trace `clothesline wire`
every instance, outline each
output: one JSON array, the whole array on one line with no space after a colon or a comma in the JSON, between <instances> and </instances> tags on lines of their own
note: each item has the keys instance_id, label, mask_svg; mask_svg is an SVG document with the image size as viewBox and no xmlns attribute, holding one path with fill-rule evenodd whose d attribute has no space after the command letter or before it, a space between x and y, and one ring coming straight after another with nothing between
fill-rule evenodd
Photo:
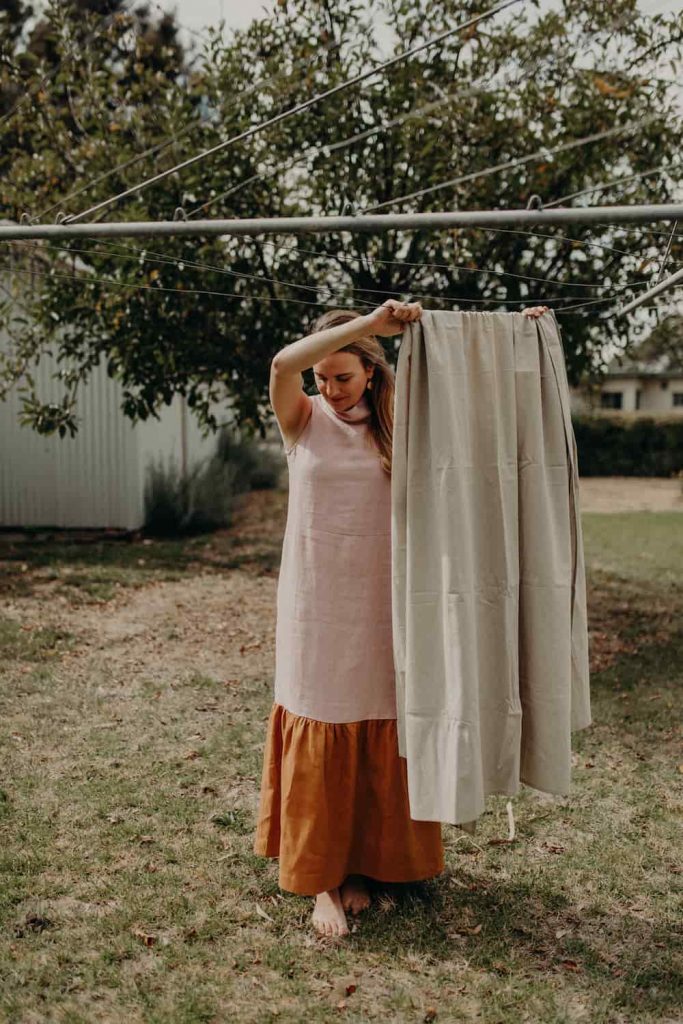
<instances>
[{"instance_id":1,"label":"clothesline wire","mask_svg":"<svg viewBox=\"0 0 683 1024\"><path fill-rule=\"evenodd\" d=\"M683 296L669 306L659 306L655 305L649 306L645 303L641 303L638 308L641 309L667 309L665 308L675 309L680 312L683 308ZM565 306L562 311L568 313L576 309L581 309L588 303L580 302L576 305L570 306ZM613 310L613 313L609 313L609 316L621 314L621 308ZM605 314L601 313L599 318L603 319L605 318Z\"/></svg>"},{"instance_id":2,"label":"clothesline wire","mask_svg":"<svg viewBox=\"0 0 683 1024\"><path fill-rule=\"evenodd\" d=\"M67 200L75 195L79 194L86 190L91 185L98 181L100 181L112 174L123 167L129 166L133 163L137 161L150 153L162 148L166 145L178 138L193 126L187 126L175 135L171 137L170 142L167 140L157 144L155 146L151 147L142 154L138 156L132 158L128 161L118 167L113 169L98 177L94 179L89 183L77 190L76 190L54 204L41 214L39 216L44 216L48 212L52 210L57 206L63 205ZM200 207L193 211L191 215L193 215L212 203L218 201L219 198L223 198L227 195L241 187L243 187L244 182L242 185L238 185L235 189L231 190L227 193L220 197L216 197ZM390 122L388 126L380 126L380 128L372 128L367 132L348 140L348 143L343 143L340 145L349 144L354 141L356 141L364 135L371 134L379 130L382 130L383 127L389 127L396 122ZM251 90L247 90L246 96L247 95L256 88L264 86L262 81L255 86ZM375 73L377 71L382 67L386 67L388 63L392 63L391 61L375 69L371 69L371 73ZM331 49L336 47L341 44L336 42L330 45L325 49ZM414 51L409 51L409 53L401 55L397 58L392 59L397 60L409 55L410 52L416 52ZM498 7L492 12L487 12L487 14L494 13L498 10L502 9L502 7ZM266 81L272 81L276 80L279 76L274 76L274 78ZM431 40L433 41L428 41L424 46L428 45L435 40ZM255 176L248 180L250 181L260 176ZM332 149L337 148L334 146L332 147L326 147ZM445 186L434 186L436 188L443 187ZM516 0L510 0L510 2L516 2ZM579 143L573 143L573 145L580 144L580 140ZM489 171L482 173L491 173L490 169ZM481 16L482 17L486 17L486 14ZM325 149L325 147L321 147L321 149ZM523 159L531 159L531 157ZM295 112L294 110L289 113ZM436 38L442 38L441 36ZM538 67L538 61L536 66ZM351 84L349 83L343 83L346 84ZM375 209L371 207L370 209ZM228 142L231 140L227 140ZM339 144L335 144L338 146Z\"/></svg>"},{"instance_id":3,"label":"clothesline wire","mask_svg":"<svg viewBox=\"0 0 683 1024\"><path fill-rule=\"evenodd\" d=\"M257 296L235 292L223 292L188 290L155 286L132 285L121 282L106 281L106 284L121 288L128 288L136 291L147 290L158 293L175 292L181 295L193 295L203 294L221 297L234 297L254 302L272 302L283 301L281 298L261 295ZM357 302L351 307L342 303L321 301L317 302L287 298L286 302L314 307L357 308L360 304L368 309L376 309L376 303ZM17 274L24 277L55 277L85 284L98 282L96 280L79 277L75 278L70 275L61 275L38 271L24 271L13 269L11 274ZM572 312L585 304L579 304L575 307L563 307L553 310L554 314L569 315L594 315L593 311ZM650 305L644 304L639 308L646 309L673 310L678 311L683 298L678 305ZM616 314L618 310L613 313L603 313L600 319L607 319Z\"/></svg>"},{"instance_id":4,"label":"clothesline wire","mask_svg":"<svg viewBox=\"0 0 683 1024\"><path fill-rule=\"evenodd\" d=\"M175 293L182 296L188 296L207 295L221 297L235 297L252 301L266 301L283 302L317 306L326 305L330 303L317 303L288 297L284 298L276 296L256 296L239 292L227 292L208 290L175 288L153 285L142 285L97 278L35 270L25 271L12 268L11 273L27 277L53 278L85 284L103 284L110 288L125 288L135 291L151 291L155 293ZM375 308L376 304L361 302L369 308ZM322 285L327 291L331 290L328 286Z\"/></svg>"},{"instance_id":5,"label":"clothesline wire","mask_svg":"<svg viewBox=\"0 0 683 1024\"><path fill-rule=\"evenodd\" d=\"M318 153L330 153L350 145L362 138L377 132L385 131L409 120L418 114L441 106L456 95L466 95L473 90L468 89L406 113L386 124L371 128L359 135L353 136L344 141L320 146L312 145L284 166L280 165L267 175L281 174ZM189 122L179 132L113 168L90 180L30 219L41 221L57 207L63 207L69 200L82 193L119 171L124 170L160 149L171 144L198 126L196 122ZM217 202L243 189L255 181L265 179L267 174L257 173L239 182L226 191L210 199L187 214L188 219ZM241 99L284 76L280 74L265 82L261 81L243 93ZM341 44L337 42L333 45L337 47Z\"/></svg>"},{"instance_id":6,"label":"clothesline wire","mask_svg":"<svg viewBox=\"0 0 683 1024\"><path fill-rule=\"evenodd\" d=\"M137 262L162 263L183 269L185 265L227 275L236 278L299 289L317 293L317 286L305 285L287 281L280 278L271 278L263 274L254 274L152 251L119 243L108 243L112 245L119 245L124 249L129 249L139 254L133 256L108 250L94 249L75 249L71 247L47 243L47 248L63 252L89 255L93 253ZM550 298L525 296L519 299L498 299L494 297L482 298L478 296L430 295L412 293L412 301L427 299L439 301L444 300L482 304L490 302L526 303L541 302L545 304L562 301L576 296L559 295ZM398 296L405 293L382 289L350 287L350 292L362 294L390 296ZM619 294L628 288L643 287L647 285L646 281L633 282L629 281L615 291L614 295ZM16 240L9 245L27 246L31 248L44 249L42 244ZM449 267L449 264L426 264L412 263L413 266L434 266ZM401 261L381 261L398 263ZM317 253L323 257L327 254ZM186 293L187 289L180 289Z\"/></svg>"},{"instance_id":7,"label":"clothesline wire","mask_svg":"<svg viewBox=\"0 0 683 1024\"><path fill-rule=\"evenodd\" d=\"M510 270L496 270L483 267L476 267L466 266L461 263L414 263L409 260L393 259L381 259L375 256L367 256L369 264L386 264L392 266L405 266L426 267L447 270L452 269L463 270L468 273L491 273L500 276L544 284L563 285L568 288L600 288L600 285L592 285L585 282L579 282L561 281L556 278L539 278L526 273L514 273ZM260 244L266 246L271 246L275 249L294 249L298 252L305 253L311 256L328 257L332 254L313 249L305 249L299 246L288 246L265 239ZM356 260L360 262L359 256L347 256L337 253L334 258L345 261ZM629 285L637 285L642 283L630 279L624 284ZM524 234L531 234L531 231L524 231ZM497 228L484 228L489 231ZM550 234L549 238L556 238Z\"/></svg>"},{"instance_id":8,"label":"clothesline wire","mask_svg":"<svg viewBox=\"0 0 683 1024\"><path fill-rule=\"evenodd\" d=\"M102 181L118 171L128 168L151 154L158 152L164 148L171 145L189 131L194 125L188 124L177 132L147 149L141 154L135 155L117 166L90 180L87 186L76 190L66 197L53 204L41 213L29 219L34 220L41 218L74 196ZM82 45L82 48L88 51L93 40L105 30L105 27L94 30ZM57 63L39 84L39 90L49 78L53 78L61 66L61 57ZM27 99L32 90L28 90L10 113L0 119L0 125L13 115L14 111ZM113 12L111 16L122 14L133 14L130 9L123 7Z\"/></svg>"},{"instance_id":9,"label":"clothesline wire","mask_svg":"<svg viewBox=\"0 0 683 1024\"><path fill-rule=\"evenodd\" d=\"M195 123L190 123L173 135L137 154L111 169L89 180L86 184L70 193L48 207L39 214L33 216L30 221L40 221L57 207L63 206L66 202L116 173L126 169L141 161L148 156L168 147L188 133L191 129L196 127Z\"/></svg>"},{"instance_id":10,"label":"clothesline wire","mask_svg":"<svg viewBox=\"0 0 683 1024\"><path fill-rule=\"evenodd\" d=\"M533 230L516 229L512 228L483 226L479 225L476 229L485 231L494 232L513 233L539 237L551 240L555 240L571 246L583 246L593 248L598 248L605 251L642 259L643 257L633 251L621 249L601 243L583 239L576 239L570 238L560 235L553 235Z\"/></svg>"},{"instance_id":11,"label":"clothesline wire","mask_svg":"<svg viewBox=\"0 0 683 1024\"><path fill-rule=\"evenodd\" d=\"M620 224L617 228L624 230L638 231L641 235L646 232L651 235L659 237L665 237L668 239L671 235L671 229L667 231L663 231L656 229L644 228L639 225L630 225ZM615 225L610 225L606 222L596 222L596 226L601 227L615 227ZM678 222L673 220L673 227L675 228ZM672 261L676 264L681 261ZM653 257L653 259L658 259L658 257Z\"/></svg>"},{"instance_id":12,"label":"clothesline wire","mask_svg":"<svg viewBox=\"0 0 683 1024\"><path fill-rule=\"evenodd\" d=\"M504 274L507 272L500 272L492 271L487 268L479 268L476 270L473 268L467 268L461 267L458 269L469 270L472 272L499 274ZM501 168L495 168L493 169L488 169L483 171L475 172L472 174L464 176L469 179L485 175L491 173L491 170L499 169ZM520 279L528 278L530 280L537 280L552 283L551 279L534 278L530 275L514 275L510 274L510 276L516 277ZM189 216L194 216L198 212L203 209L204 209L213 202L217 201L217 196L216 199L210 200L208 204L204 204L193 211ZM573 146L583 144L587 140L578 140L573 143L569 144ZM627 255L634 255L624 250L623 250L612 249L616 252L621 252ZM132 250L143 251L136 247L132 246L126 246ZM591 285L580 283L585 287L600 287L596 285ZM244 185L239 184L231 191L236 191ZM609 250L614 247L603 246L601 248ZM275 246L275 248L291 248L286 246ZM590 136L589 139L595 139L597 136ZM521 160L526 161L531 158L527 157ZM535 233L533 232L524 232L530 235ZM208 268L209 269L215 270L218 268L212 267ZM383 261L386 262L394 262L398 263L399 261ZM545 236L550 238L554 238L557 236ZM377 129L370 129L371 132ZM601 137L605 133L600 133ZM576 240L572 240L572 245ZM302 248L298 251L304 251ZM442 186L434 186L438 188ZM597 245L597 243L593 243L593 244ZM197 266L201 266L198 263ZM365 289L368 291L371 289ZM587 244L592 244L590 243L584 243ZM623 128L619 130L624 130ZM310 252L312 250L307 250ZM258 175L255 177L259 177Z\"/></svg>"},{"instance_id":13,"label":"clothesline wire","mask_svg":"<svg viewBox=\"0 0 683 1024\"><path fill-rule=\"evenodd\" d=\"M66 218L66 223L74 223L132 194L139 194L143 189L244 139L251 137L268 127L305 110L322 100L337 94L370 77L388 69L398 63L445 39L494 15L508 7L520 2L520 0L503 0L503 2L481 14L470 18L436 36L373 67L369 68L352 78L262 122L215 146L201 152L171 168L149 178L77 214Z\"/></svg>"},{"instance_id":14,"label":"clothesline wire","mask_svg":"<svg viewBox=\"0 0 683 1024\"><path fill-rule=\"evenodd\" d=\"M596 133L549 148L545 147L529 155L489 167L482 171L477 171L451 178L444 182L431 186L369 206L356 209L358 214L370 213L407 200L416 199L447 187L454 186L481 177L490 175L503 170L510 170L534 160L545 159L557 153L584 146L596 141L617 135L642 126L658 119L660 114L651 114L641 119Z\"/></svg>"},{"instance_id":15,"label":"clothesline wire","mask_svg":"<svg viewBox=\"0 0 683 1024\"><path fill-rule=\"evenodd\" d=\"M140 161L157 150L169 145L189 132L200 127L196 121L189 121L177 132L119 165L88 181L82 186L63 197L40 213L35 215L31 220L41 220L57 207L61 207L71 199L87 191L94 185ZM240 94L240 100L246 99L254 93L268 86L276 83L282 78L289 78L293 76L288 72L280 72L272 76L259 80ZM341 45L341 41L333 41L320 48L322 52L330 52ZM294 62L294 66L310 62L310 58L303 58ZM227 113L231 112L229 107Z\"/></svg>"},{"instance_id":16,"label":"clothesline wire","mask_svg":"<svg viewBox=\"0 0 683 1024\"><path fill-rule=\"evenodd\" d=\"M399 260L389 260L367 257L368 263L424 268L453 269L469 273L502 276L542 283L558 284L567 287L594 289L602 286L585 282L565 282L556 278L545 278L453 263L421 263ZM238 272L211 264L155 251L149 249L120 242L108 242L104 239L104 244L112 246L116 245L139 255L128 258L150 262L163 262L177 266L181 264L204 270L236 276ZM277 250L295 251L326 259L334 258L343 262L360 261L360 257L328 253L296 246L274 243L264 240L260 244L272 246ZM51 244L51 248L67 252L77 252L83 254L97 253L103 255L119 255L110 250L85 250ZM623 284L633 286L638 286L647 282L630 279ZM265 279L275 281L279 279Z\"/></svg>"},{"instance_id":17,"label":"clothesline wire","mask_svg":"<svg viewBox=\"0 0 683 1024\"><path fill-rule=\"evenodd\" d=\"M336 151L346 148L375 134L382 134L400 125L422 113L435 109L456 98L480 92L490 93L501 90L471 86L465 89L447 95L441 99L405 113L382 124L372 126L337 143L309 146L305 151L283 166L278 166L269 176L275 173L280 174L320 153L327 156ZM264 179L266 174L256 174L242 182L236 184L226 191L195 208L187 214L189 219L219 201L239 191L255 180ZM537 58L531 67L528 62L521 63L526 72L520 77L501 83L500 89L517 85L522 81L536 73L542 62L542 58Z\"/></svg>"},{"instance_id":18,"label":"clothesline wire","mask_svg":"<svg viewBox=\"0 0 683 1024\"><path fill-rule=\"evenodd\" d=\"M317 293L319 288L327 285L313 286L260 275L249 274L177 257L154 253L149 257L147 250L142 250L143 256L128 255L100 249L91 250L74 248L48 243L46 247L69 253L98 254L136 262L160 263L175 266L199 268L241 279L253 280L262 283L269 283L291 288L296 288ZM439 301L444 300L482 304L493 302L510 303L559 302L577 297L564 295L546 298L526 296L518 299L511 299L490 297L486 298L479 297L443 295L436 296L410 292L412 301L426 299ZM357 293L379 294L389 297L403 295L405 291L394 291L385 289L350 287L350 292ZM24 246L43 249L42 243L14 240L4 244ZM625 284L616 290L615 295L630 287L644 286L649 282L642 281ZM94 280L105 281L109 279L84 278L84 280ZM186 295L190 289L180 289ZM123 248L137 248L121 244Z\"/></svg>"},{"instance_id":19,"label":"clothesline wire","mask_svg":"<svg viewBox=\"0 0 683 1024\"><path fill-rule=\"evenodd\" d=\"M586 144L589 141L593 141L598 138L602 137L606 134L613 134L614 129L607 133L600 133L596 136L591 136L584 140L575 140L574 142L561 146L549 151L545 150L541 152L540 156L544 156L548 153L554 152L566 148L572 148L578 145ZM506 300L484 299L478 299L463 297L453 297L445 296L442 298L452 298L457 301L485 302L508 301L524 301L522 300ZM315 288L308 288L308 286L295 284L288 282L279 282L275 279L261 278L260 280L268 280L283 284L289 287L295 287L304 288L308 290L318 290ZM259 280L259 278L252 275L238 275L234 272L213 267L214 268L208 268L216 271L231 274L235 276L251 277L257 280ZM502 169L509 165L502 165L497 168L490 168L483 172L474 172L478 175L483 174L493 173L494 171ZM537 158L538 154L534 154L529 157L524 158L520 161L512 162L514 163L525 162L532 159ZM487 12L490 13L494 13L504 7L510 5L506 3L496 8L494 12ZM422 192L431 191L436 188L445 187L446 182L444 185L434 186L431 188ZM599 302L609 300L610 296L601 299L591 300L594 302ZM360 291L371 292L371 289L351 289L354 291ZM627 130L630 126L628 125L616 130L621 131ZM404 54L388 63L394 63L398 58L407 56L410 54ZM496 273L495 271L481 270L478 272L489 273ZM378 208L379 207L371 207L361 212L365 212ZM646 118L641 120L640 124L645 123L650 119ZM375 73L381 68L371 69L371 73ZM186 293L187 293L187 290L183 289L174 289ZM370 129L368 134L378 130L379 129ZM522 278L525 275L514 275ZM558 299L554 299L552 300L545 300L548 301L558 301ZM401 200L392 200L389 202L396 202ZM427 298L435 298L431 296L424 296ZM525 301L535 301L530 298ZM161 290L158 286L154 290ZM638 284L642 284L646 282L638 282ZM380 204L381 206L389 204L383 203L385 204ZM533 232L528 232L528 234L533 234ZM110 282L113 284L118 284L115 282ZM589 303L583 303L583 305L587 305ZM462 268L466 270L471 268ZM347 85L352 83L344 83ZM416 193L418 195L424 193ZM402 197L406 199L410 197ZM551 238L555 236L547 236ZM396 295L400 293L392 293ZM533 278L529 277L530 281ZM292 111L288 113L295 113ZM464 176L467 178L471 176ZM515 0L511 1L515 3ZM409 52L415 52L414 50ZM336 89L331 91L337 91Z\"/></svg>"},{"instance_id":20,"label":"clothesline wire","mask_svg":"<svg viewBox=\"0 0 683 1024\"><path fill-rule=\"evenodd\" d=\"M40 214L33 216L30 220L42 219L45 215L57 207L62 205L75 196L87 190L94 184L113 174L118 170L129 166L153 152L157 146L148 149L138 156L117 167L112 169L103 175L88 182L83 186L59 200ZM372 127L367 132L351 138L345 142L317 147L310 147L306 154L311 150L317 150L321 152L333 151L377 131L401 122L402 118L397 118L387 126ZM255 175L217 197L213 198L193 211L189 216L193 216L201 210L229 195L262 176L263 175ZM242 94L243 99L247 97L253 92L275 82L286 72L265 80L261 80ZM184 127L178 134L156 145L161 147L172 142L175 138L185 134L186 130L190 130L194 126L193 122ZM537 58L529 74L534 74L543 62L543 58ZM340 46L342 41L336 41L323 47L324 50L331 50ZM528 67L530 62L521 62L522 69ZM411 116L410 112L405 116L407 120ZM528 76L518 79L516 84ZM592 69L577 69L588 71ZM278 168L278 172L284 169ZM285 166L284 170L289 169ZM296 64L301 63L299 60Z\"/></svg>"},{"instance_id":21,"label":"clothesline wire","mask_svg":"<svg viewBox=\"0 0 683 1024\"><path fill-rule=\"evenodd\" d=\"M660 263L659 270L657 277L656 284L659 284L663 278L664 269L672 247L673 242L678 226L678 222L674 221L672 225L670 234L665 252Z\"/></svg>"},{"instance_id":22,"label":"clothesline wire","mask_svg":"<svg viewBox=\"0 0 683 1024\"><path fill-rule=\"evenodd\" d=\"M639 179L661 173L667 169L668 164L664 163L657 167L644 171L628 175L628 176L615 179L580 190L543 204L544 209L552 208L568 201L585 195L619 186L633 180Z\"/></svg>"},{"instance_id":23,"label":"clothesline wire","mask_svg":"<svg viewBox=\"0 0 683 1024\"><path fill-rule=\"evenodd\" d=\"M138 285L131 283L113 281L111 278L97 278L51 272L25 271L25 275L37 274L43 277L75 281L85 283L97 283L116 288L125 287L134 289L169 292L175 292L185 295L237 296L259 300L263 296L246 296L242 293L220 292L200 289L171 288L155 285ZM476 305L489 304L528 304L541 301L545 304L566 300L567 296L539 300L529 297L511 300L492 297L484 299L461 296L443 296L419 295L413 293L410 301L417 301L422 298L437 301L469 302ZM239 274L235 271L235 276L254 279L262 283L266 282L318 292L320 287L332 293L332 288L326 285L316 286L299 285L270 278ZM581 303L574 307L557 307L561 310L609 302L618 297L626 289L620 288L614 293ZM373 292L382 296L402 294L381 289L351 289L352 291ZM374 308L380 303L354 298L355 304ZM299 303L304 301L274 296L272 301L295 301ZM38 243L18 243L36 247ZM3 243L12 246L17 241ZM320 303L303 303L315 305ZM648 282L640 282L644 286Z\"/></svg>"}]
</instances>

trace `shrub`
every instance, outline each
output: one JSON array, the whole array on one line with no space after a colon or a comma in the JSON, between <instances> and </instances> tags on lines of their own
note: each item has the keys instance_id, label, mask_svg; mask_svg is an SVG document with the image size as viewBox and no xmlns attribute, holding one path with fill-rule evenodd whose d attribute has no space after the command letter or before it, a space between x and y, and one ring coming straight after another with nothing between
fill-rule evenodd
<instances>
[{"instance_id":1,"label":"shrub","mask_svg":"<svg viewBox=\"0 0 683 1024\"><path fill-rule=\"evenodd\" d=\"M236 467L235 485L237 493L257 489L271 489L276 487L281 470L281 461L271 452L257 445L253 440L243 437L239 429L234 426L222 427L218 435L214 458Z\"/></svg>"},{"instance_id":2,"label":"shrub","mask_svg":"<svg viewBox=\"0 0 683 1024\"><path fill-rule=\"evenodd\" d=\"M618 415L573 415L573 425L577 446L580 476L613 476L674 477L683 470L683 417L661 416L632 416L622 414Z\"/></svg>"},{"instance_id":3,"label":"shrub","mask_svg":"<svg viewBox=\"0 0 683 1024\"><path fill-rule=\"evenodd\" d=\"M172 536L189 535L206 532L229 525L231 521L236 492L235 485L237 468L214 457L199 463L186 474L181 474L175 460L171 460L168 467L164 467L162 459L150 465L145 486L145 533L156 536Z\"/></svg>"}]
</instances>

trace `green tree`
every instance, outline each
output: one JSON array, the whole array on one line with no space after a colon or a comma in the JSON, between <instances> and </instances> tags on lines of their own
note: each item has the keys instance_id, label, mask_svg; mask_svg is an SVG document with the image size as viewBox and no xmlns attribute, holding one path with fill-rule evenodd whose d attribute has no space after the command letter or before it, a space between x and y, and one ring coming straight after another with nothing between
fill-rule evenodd
<instances>
[{"instance_id":1,"label":"green tree","mask_svg":"<svg viewBox=\"0 0 683 1024\"><path fill-rule=\"evenodd\" d=\"M664 368L670 371L678 371L683 372L683 317L679 315L671 315L663 318L661 322L642 340L635 350L634 357L643 361L661 361Z\"/></svg>"},{"instance_id":2,"label":"green tree","mask_svg":"<svg viewBox=\"0 0 683 1024\"><path fill-rule=\"evenodd\" d=\"M152 185L94 216L118 220L171 219L179 206L203 216L237 218L340 213L350 203L362 210L461 176L464 180L377 211L518 208L536 193L546 201L663 165L660 175L635 179L579 201L610 203L666 202L675 198L681 179L680 126L674 82L664 72L680 60L683 27L675 16L643 17L633 0L567 0L561 11L539 14L533 1L513 8ZM567 295L571 306L652 281L668 225L648 227L576 225L536 233L508 230L465 230L178 239L132 244L81 241L40 249L53 266L29 300L34 324L16 327L17 352L36 352L54 343L74 367L63 406L42 414L39 396L26 392L25 416L41 429L74 429L73 395L101 354L124 385L124 411L134 419L149 416L178 392L186 394L200 421L212 428L211 401L231 396L237 421L264 430L269 360L278 348L304 333L323 306L341 304L370 309L388 297L420 299L426 308L517 308ZM173 52L154 66L143 44L144 29L119 12L67 73L63 56L51 90L0 129L15 131L1 197L5 216L14 219L45 204L72 212L84 209L381 63L375 24L357 0L287 0L226 43L212 32L196 69L185 68ZM381 0L372 9L389 20L400 53L486 8L468 0ZM598 319L599 302L562 317L569 379L604 366L607 342L623 341L623 322ZM488 168L633 121L636 129L489 174ZM55 276L69 253L83 262L78 280ZM75 29L75 7L60 4L65 36ZM152 157L112 170L152 146L167 143ZM680 259L681 241L674 241L670 260ZM86 179L88 191L66 200Z\"/></svg>"}]
</instances>

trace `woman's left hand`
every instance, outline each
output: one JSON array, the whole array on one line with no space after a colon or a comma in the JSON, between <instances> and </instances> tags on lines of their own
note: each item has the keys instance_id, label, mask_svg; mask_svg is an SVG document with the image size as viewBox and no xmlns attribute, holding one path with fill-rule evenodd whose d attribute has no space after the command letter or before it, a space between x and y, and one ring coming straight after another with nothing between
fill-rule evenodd
<instances>
[{"instance_id":1,"label":"woman's left hand","mask_svg":"<svg viewBox=\"0 0 683 1024\"><path fill-rule=\"evenodd\" d=\"M542 315L550 309L546 306L536 306L534 307L528 307L522 310L523 314L530 317L536 318Z\"/></svg>"}]
</instances>

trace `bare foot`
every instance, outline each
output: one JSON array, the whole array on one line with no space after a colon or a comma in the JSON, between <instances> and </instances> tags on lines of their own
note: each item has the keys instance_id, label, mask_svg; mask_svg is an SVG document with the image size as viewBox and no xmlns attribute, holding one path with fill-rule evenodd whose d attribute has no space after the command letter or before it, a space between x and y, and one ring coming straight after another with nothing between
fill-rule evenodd
<instances>
[{"instance_id":1,"label":"bare foot","mask_svg":"<svg viewBox=\"0 0 683 1024\"><path fill-rule=\"evenodd\" d=\"M327 936L350 934L340 895L340 891L338 887L333 890L317 895L312 918L313 924L319 934Z\"/></svg>"},{"instance_id":2,"label":"bare foot","mask_svg":"<svg viewBox=\"0 0 683 1024\"><path fill-rule=\"evenodd\" d=\"M363 875L352 875L348 876L340 888L341 899L344 910L351 911L355 917L363 910L369 907L371 901L368 889Z\"/></svg>"}]
</instances>

